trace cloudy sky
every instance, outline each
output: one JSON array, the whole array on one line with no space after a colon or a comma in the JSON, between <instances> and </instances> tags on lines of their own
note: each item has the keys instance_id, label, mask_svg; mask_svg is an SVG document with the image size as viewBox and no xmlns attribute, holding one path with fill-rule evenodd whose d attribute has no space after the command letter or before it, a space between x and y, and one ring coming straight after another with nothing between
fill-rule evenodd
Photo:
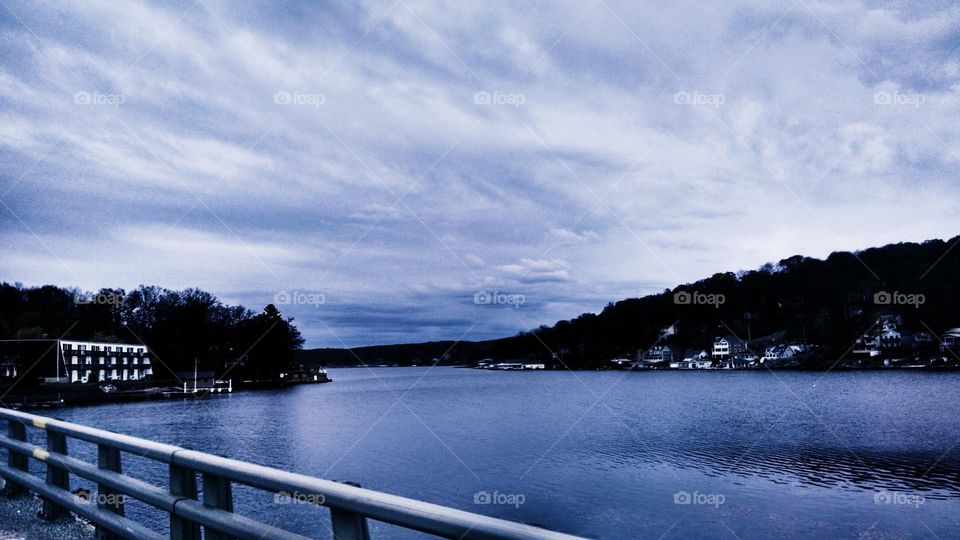
<instances>
[{"instance_id":1,"label":"cloudy sky","mask_svg":"<svg viewBox=\"0 0 960 540\"><path fill-rule=\"evenodd\" d=\"M723 271L748 269L795 254L821 257L838 250L953 236L960 230L958 174L960 151L960 8L948 2L841 2L643 3L614 0L449 3L414 0L314 3L40 1L0 0L0 280L95 288L155 284L170 288L200 287L255 309L278 299L282 311L296 318L311 347L503 336Z\"/></svg>"}]
</instances>

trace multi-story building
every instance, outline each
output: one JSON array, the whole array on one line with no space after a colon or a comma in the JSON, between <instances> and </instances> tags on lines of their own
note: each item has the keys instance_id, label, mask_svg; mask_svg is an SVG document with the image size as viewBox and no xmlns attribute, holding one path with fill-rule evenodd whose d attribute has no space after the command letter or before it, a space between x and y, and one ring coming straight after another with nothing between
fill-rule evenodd
<instances>
[{"instance_id":1,"label":"multi-story building","mask_svg":"<svg viewBox=\"0 0 960 540\"><path fill-rule=\"evenodd\" d=\"M1 374L8 379L16 379L22 377L36 377L50 383L92 383L114 381L141 381L151 378L154 372L148 348L144 345L66 340L34 339L30 340L0 340L0 361L5 367Z\"/></svg>"},{"instance_id":2,"label":"multi-story building","mask_svg":"<svg viewBox=\"0 0 960 540\"><path fill-rule=\"evenodd\" d=\"M679 359L680 352L667 345L657 345L645 351L638 351L639 360L646 364L657 364L663 362L672 362Z\"/></svg>"},{"instance_id":3,"label":"multi-story building","mask_svg":"<svg viewBox=\"0 0 960 540\"><path fill-rule=\"evenodd\" d=\"M740 357L746 353L746 346L743 341L731 335L732 336L720 337L716 338L714 342L711 355L713 359L723 360L733 357Z\"/></svg>"}]
</instances>

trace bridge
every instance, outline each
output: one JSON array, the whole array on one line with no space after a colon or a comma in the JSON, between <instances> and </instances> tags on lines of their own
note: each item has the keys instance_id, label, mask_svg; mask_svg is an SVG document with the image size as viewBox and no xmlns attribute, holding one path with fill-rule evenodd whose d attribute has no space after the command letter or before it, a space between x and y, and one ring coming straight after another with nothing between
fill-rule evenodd
<instances>
[{"instance_id":1,"label":"bridge","mask_svg":"<svg viewBox=\"0 0 960 540\"><path fill-rule=\"evenodd\" d=\"M369 519L444 538L493 540L502 539L576 540L575 536L362 488L357 485L312 477L23 412L0 407L0 419L7 422L7 436L0 435L0 447L7 449L7 461L0 464L0 477L5 478L8 497L36 493L43 501L43 515L48 519L67 517L72 513L87 519L96 527L97 539L112 540L117 538L159 540L165 535L125 515L124 498L136 499L169 515L169 537L174 540L269 539L303 539L308 537L234 513L232 487L239 484L275 494L296 493L318 507L329 508L329 525L317 529L329 528L335 540L370 540ZM167 488L123 474L122 455L131 454L165 464L170 472ZM97 464L68 455L68 440L83 441L97 446ZM70 480L73 475L97 484L95 503L70 491ZM45 447L29 443L28 429L45 432ZM29 472L30 458L45 465L45 478Z\"/></svg>"}]
</instances>

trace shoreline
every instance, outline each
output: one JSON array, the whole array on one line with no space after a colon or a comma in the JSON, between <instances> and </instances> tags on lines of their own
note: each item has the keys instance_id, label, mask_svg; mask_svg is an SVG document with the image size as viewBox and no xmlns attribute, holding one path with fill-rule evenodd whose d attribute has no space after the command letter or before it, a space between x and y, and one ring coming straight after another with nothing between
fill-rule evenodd
<instances>
[{"instance_id":1,"label":"shoreline","mask_svg":"<svg viewBox=\"0 0 960 540\"><path fill-rule=\"evenodd\" d=\"M229 395L236 392L280 389L303 385L332 383L332 378L325 377L317 380L272 381L248 382L234 386L231 391L225 391L221 388L201 388L184 392L183 387L171 384L174 381L162 381L155 385L148 386L144 383L130 384L123 390L108 392L103 391L100 384L55 383L43 384L27 389L8 388L4 400L5 405L15 409L37 410L54 408L179 399L202 399L211 395Z\"/></svg>"}]
</instances>

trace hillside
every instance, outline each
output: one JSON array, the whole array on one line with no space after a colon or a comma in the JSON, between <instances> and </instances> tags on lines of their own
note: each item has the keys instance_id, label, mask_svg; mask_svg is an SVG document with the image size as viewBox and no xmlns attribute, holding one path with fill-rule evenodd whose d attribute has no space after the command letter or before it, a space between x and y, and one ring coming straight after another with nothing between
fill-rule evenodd
<instances>
[{"instance_id":1,"label":"hillside","mask_svg":"<svg viewBox=\"0 0 960 540\"><path fill-rule=\"evenodd\" d=\"M432 363L455 364L475 362L488 357L500 360L527 358L577 368L599 367L616 357L635 358L638 352L657 344L668 344L678 348L709 347L717 336L734 335L756 348L774 342L798 341L818 345L818 354L807 359L807 368L831 365L884 315L899 316L903 328L938 335L946 329L960 326L960 249L955 249L960 236L947 240L931 240L921 243L901 243L855 252L835 252L823 260L798 255L745 272L719 274L657 294L614 302L597 314L590 313L511 337L483 342L439 342L345 349L318 349L299 351L299 361L335 365ZM663 329L676 324L676 334L662 337Z\"/></svg>"}]
</instances>

